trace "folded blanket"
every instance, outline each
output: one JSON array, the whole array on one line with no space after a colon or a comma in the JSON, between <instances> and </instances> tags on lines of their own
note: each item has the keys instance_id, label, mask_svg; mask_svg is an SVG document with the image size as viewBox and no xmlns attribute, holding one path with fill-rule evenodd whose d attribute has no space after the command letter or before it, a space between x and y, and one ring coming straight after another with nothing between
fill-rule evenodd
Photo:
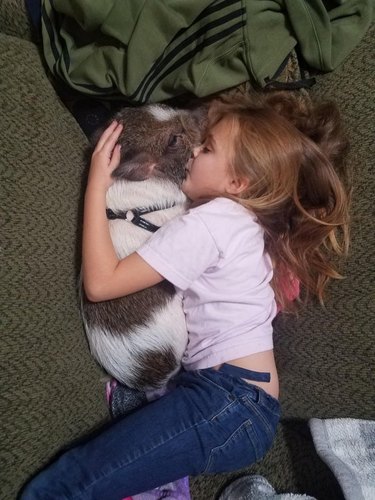
<instances>
[{"instance_id":1,"label":"folded blanket","mask_svg":"<svg viewBox=\"0 0 375 500\"><path fill-rule=\"evenodd\" d=\"M322 459L329 467L335 475L343 491L346 500L375 500L375 421L362 420L346 418L342 419L331 419L323 420L314 418L309 421L309 425L317 452Z\"/></svg>"}]
</instances>

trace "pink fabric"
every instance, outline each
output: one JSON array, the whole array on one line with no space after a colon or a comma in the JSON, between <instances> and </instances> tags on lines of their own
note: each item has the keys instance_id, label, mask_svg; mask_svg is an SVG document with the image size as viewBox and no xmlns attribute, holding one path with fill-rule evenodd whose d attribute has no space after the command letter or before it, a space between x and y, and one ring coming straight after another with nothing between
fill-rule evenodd
<instances>
[{"instance_id":1,"label":"pink fabric","mask_svg":"<svg viewBox=\"0 0 375 500\"><path fill-rule=\"evenodd\" d=\"M118 383L114 378L111 378L106 384L105 388L107 405L110 406L111 402L111 396L113 391L116 387Z\"/></svg>"},{"instance_id":2,"label":"pink fabric","mask_svg":"<svg viewBox=\"0 0 375 500\"><path fill-rule=\"evenodd\" d=\"M293 301L297 299L299 297L300 293L300 283L298 279L291 275L288 280L284 283L284 289L286 296L288 300ZM277 313L282 312L282 308L278 304L277 309Z\"/></svg>"},{"instance_id":3,"label":"pink fabric","mask_svg":"<svg viewBox=\"0 0 375 500\"><path fill-rule=\"evenodd\" d=\"M190 492L189 487L189 479L190 478L186 477L181 479L160 487L159 487L147 492L124 498L123 500L159 500L163 499L174 500L191 500Z\"/></svg>"}]
</instances>

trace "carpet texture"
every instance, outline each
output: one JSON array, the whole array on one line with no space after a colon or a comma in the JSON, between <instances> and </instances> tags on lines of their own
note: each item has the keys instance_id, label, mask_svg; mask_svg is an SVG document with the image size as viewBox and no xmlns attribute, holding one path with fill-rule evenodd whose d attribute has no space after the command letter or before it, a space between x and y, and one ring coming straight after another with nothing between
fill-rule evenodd
<instances>
[{"instance_id":1,"label":"carpet texture","mask_svg":"<svg viewBox=\"0 0 375 500\"><path fill-rule=\"evenodd\" d=\"M76 123L59 101L45 76L37 49L31 42L0 34L0 151L2 218L2 248L1 321L0 382L1 386L0 415L1 452L0 457L0 499L12 500L21 484L63 446L96 426L107 416L101 372L97 368L89 354L80 318L77 291L79 212L83 165L82 153L87 141Z\"/></svg>"},{"instance_id":2,"label":"carpet texture","mask_svg":"<svg viewBox=\"0 0 375 500\"><path fill-rule=\"evenodd\" d=\"M24 5L24 0L1 0L0 5L0 32L27 40L32 41L36 39L35 33L33 32L32 25L28 17L26 9Z\"/></svg>"}]
</instances>

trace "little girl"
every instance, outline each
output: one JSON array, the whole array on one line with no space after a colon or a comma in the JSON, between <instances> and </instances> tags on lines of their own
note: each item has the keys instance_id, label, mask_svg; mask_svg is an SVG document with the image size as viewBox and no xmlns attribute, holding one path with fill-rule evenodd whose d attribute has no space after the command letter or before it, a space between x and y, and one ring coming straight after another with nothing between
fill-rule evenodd
<instances>
[{"instance_id":1,"label":"little girl","mask_svg":"<svg viewBox=\"0 0 375 500\"><path fill-rule=\"evenodd\" d=\"M331 105L312 106L284 93L256 98L257 102L213 102L209 112L205 142L194 150L182 188L193 203L189 212L165 224L135 253L119 261L111 242L105 208L106 191L113 181L111 173L119 163L120 147L116 144L123 127L114 121L102 135L93 154L85 198L83 245L83 277L86 294L91 301L104 301L132 293L167 279L181 292L190 340L183 358L183 370L175 377L173 390L165 396L132 412L90 441L69 451L34 479L24 491L22 499L86 499L115 500L145 491L185 476L226 472L244 467L262 458L272 444L280 414L278 398L279 385L273 350L272 327L278 304L289 309L287 281L293 276L299 280L307 296L314 294L322 301L327 280L340 277L332 262L334 257L345 252L347 245L348 199L334 167L344 152L335 110Z\"/></svg>"}]
</instances>

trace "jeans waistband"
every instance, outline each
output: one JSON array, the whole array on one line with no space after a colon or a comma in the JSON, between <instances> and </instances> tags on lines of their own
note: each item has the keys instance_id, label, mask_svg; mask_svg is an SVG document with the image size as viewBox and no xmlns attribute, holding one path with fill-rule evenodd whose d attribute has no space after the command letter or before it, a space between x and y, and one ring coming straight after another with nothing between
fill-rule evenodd
<instances>
[{"instance_id":1,"label":"jeans waistband","mask_svg":"<svg viewBox=\"0 0 375 500\"><path fill-rule=\"evenodd\" d=\"M259 372L228 364L224 363L219 369L218 371L225 374L248 379L248 380L260 382L270 382L271 377L269 372Z\"/></svg>"}]
</instances>

